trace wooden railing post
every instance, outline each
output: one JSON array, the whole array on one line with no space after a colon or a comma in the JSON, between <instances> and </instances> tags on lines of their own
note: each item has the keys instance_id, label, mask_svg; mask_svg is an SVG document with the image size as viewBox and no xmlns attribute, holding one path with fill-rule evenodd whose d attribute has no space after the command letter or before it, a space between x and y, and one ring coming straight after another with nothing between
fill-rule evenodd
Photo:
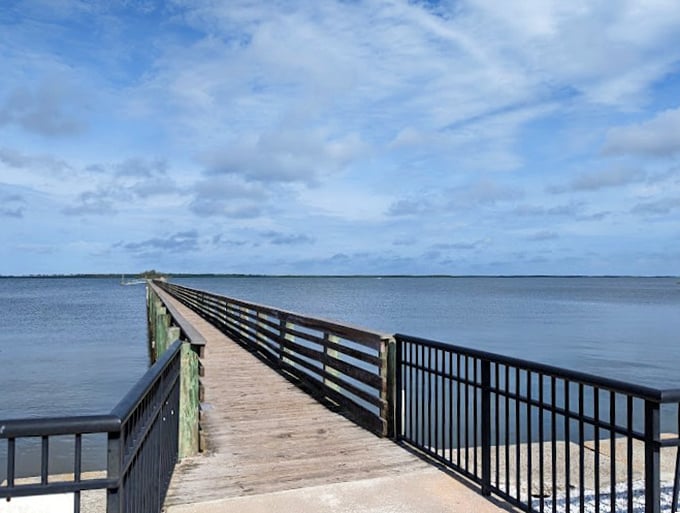
<instances>
[{"instance_id":1,"label":"wooden railing post","mask_svg":"<svg viewBox=\"0 0 680 513\"><path fill-rule=\"evenodd\" d=\"M193 346L187 342L183 342L181 351L179 426L179 436L178 453L180 459L199 453L199 369L199 355ZM176 330L179 337L179 328L170 328Z\"/></svg>"},{"instance_id":2,"label":"wooden railing post","mask_svg":"<svg viewBox=\"0 0 680 513\"><path fill-rule=\"evenodd\" d=\"M278 361L279 367L283 364L282 363L284 352L284 346L282 341L286 339L287 324L285 315L280 315L279 318L279 338L280 336Z\"/></svg>"},{"instance_id":3,"label":"wooden railing post","mask_svg":"<svg viewBox=\"0 0 680 513\"><path fill-rule=\"evenodd\" d=\"M382 382L381 398L383 401L380 417L384 420L384 426L382 436L391 437L395 437L396 400L398 396L396 388L397 380L398 365L396 359L396 343L393 337L382 337L380 345L380 359L381 363L380 374Z\"/></svg>"}]
</instances>

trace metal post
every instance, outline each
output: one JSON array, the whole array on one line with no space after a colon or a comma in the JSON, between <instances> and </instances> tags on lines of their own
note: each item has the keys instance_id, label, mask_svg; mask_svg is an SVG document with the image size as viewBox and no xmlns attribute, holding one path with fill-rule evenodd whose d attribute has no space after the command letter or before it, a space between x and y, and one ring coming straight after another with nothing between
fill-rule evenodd
<instances>
[{"instance_id":1,"label":"metal post","mask_svg":"<svg viewBox=\"0 0 680 513\"><path fill-rule=\"evenodd\" d=\"M489 496L491 493L491 382L490 361L483 359L481 362L481 452L482 463L481 488L482 495Z\"/></svg>"},{"instance_id":2,"label":"metal post","mask_svg":"<svg viewBox=\"0 0 680 513\"><path fill-rule=\"evenodd\" d=\"M400 440L403 432L404 395L405 396L403 375L402 374L402 358L403 342L399 340L394 340L393 344L394 362L393 370L395 379L395 386L394 405L393 409L394 413L394 430L392 435L395 440Z\"/></svg>"},{"instance_id":3,"label":"metal post","mask_svg":"<svg viewBox=\"0 0 680 513\"><path fill-rule=\"evenodd\" d=\"M387 392L387 409L386 413L387 429L385 436L394 438L400 428L396 425L398 416L401 414L399 404L401 400L401 387L399 383L400 377L400 362L396 357L396 343L393 337L386 340L387 360L387 374L386 378Z\"/></svg>"},{"instance_id":4,"label":"metal post","mask_svg":"<svg viewBox=\"0 0 680 513\"><path fill-rule=\"evenodd\" d=\"M644 429L645 440L645 513L660 513L660 407L659 403L648 400L645 400L645 431Z\"/></svg>"},{"instance_id":5,"label":"metal post","mask_svg":"<svg viewBox=\"0 0 680 513\"><path fill-rule=\"evenodd\" d=\"M107 475L108 479L115 479L117 483L116 487L107 489L107 513L122 513L123 509L122 492L122 478L121 474L122 460L122 442L121 431L108 433L107 448Z\"/></svg>"}]
</instances>

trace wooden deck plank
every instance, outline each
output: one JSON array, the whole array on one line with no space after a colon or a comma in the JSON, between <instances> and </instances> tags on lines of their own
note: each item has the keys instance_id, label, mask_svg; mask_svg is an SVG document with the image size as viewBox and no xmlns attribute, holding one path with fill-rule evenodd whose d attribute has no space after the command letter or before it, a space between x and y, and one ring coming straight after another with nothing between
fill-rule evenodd
<instances>
[{"instance_id":1,"label":"wooden deck plank","mask_svg":"<svg viewBox=\"0 0 680 513\"><path fill-rule=\"evenodd\" d=\"M174 305L206 340L204 367L205 406L202 423L208 446L207 453L183 460L175 470L166 501L166 506L195 503L297 489L320 485L399 475L432 467L389 440L379 438L322 405L176 300L172 300Z\"/></svg>"}]
</instances>

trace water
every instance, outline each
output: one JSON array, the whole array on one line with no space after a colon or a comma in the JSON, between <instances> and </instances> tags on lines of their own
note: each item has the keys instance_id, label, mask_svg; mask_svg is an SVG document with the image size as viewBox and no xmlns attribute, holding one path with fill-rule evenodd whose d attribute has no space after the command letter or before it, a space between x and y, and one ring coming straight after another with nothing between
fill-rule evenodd
<instances>
[{"instance_id":1,"label":"water","mask_svg":"<svg viewBox=\"0 0 680 513\"><path fill-rule=\"evenodd\" d=\"M213 278L174 279L178 283L268 305L390 333L398 332L464 345L661 388L680 388L680 283L670 278ZM109 412L148 367L144 286L120 286L117 279L0 279L0 419ZM20 472L36 475L37 454L21 460L32 466ZM87 468L102 467L102 451L84 462ZM91 440L88 447L101 450L103 440ZM0 482L5 467L0 445ZM37 449L28 445L23 453Z\"/></svg>"},{"instance_id":2,"label":"water","mask_svg":"<svg viewBox=\"0 0 680 513\"><path fill-rule=\"evenodd\" d=\"M680 388L680 283L671 278L300 278L207 278L175 279L182 284L306 314L339 321L389 333L399 332L478 348L662 388ZM0 418L108 412L148 367L144 286L120 286L117 279L0 279L0 391Z\"/></svg>"},{"instance_id":3,"label":"water","mask_svg":"<svg viewBox=\"0 0 680 513\"><path fill-rule=\"evenodd\" d=\"M177 283L298 312L357 325L388 333L398 332L457 344L661 388L680 388L680 284L672 278L472 278L206 278L176 279Z\"/></svg>"},{"instance_id":4,"label":"water","mask_svg":"<svg viewBox=\"0 0 680 513\"><path fill-rule=\"evenodd\" d=\"M70 279L0 279L0 407L0 418L48 416L76 414L108 413L149 366L146 336L145 290L143 286L121 287L115 279Z\"/></svg>"}]
</instances>

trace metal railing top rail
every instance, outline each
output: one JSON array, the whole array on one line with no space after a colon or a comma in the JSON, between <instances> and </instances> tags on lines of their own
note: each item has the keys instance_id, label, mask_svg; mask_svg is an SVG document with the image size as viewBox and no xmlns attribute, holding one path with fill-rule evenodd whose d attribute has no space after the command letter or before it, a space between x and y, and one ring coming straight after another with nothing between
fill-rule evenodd
<instances>
[{"instance_id":1,"label":"metal railing top rail","mask_svg":"<svg viewBox=\"0 0 680 513\"><path fill-rule=\"evenodd\" d=\"M201 294L205 296L220 300L225 300L232 304L270 314L274 316L284 316L288 319L302 326L313 328L323 327L335 332L347 334L348 337L357 336L360 338L362 334L366 334L374 336L379 339L389 339L393 335L386 333L377 331L366 328L340 322L307 315L271 306L243 300L219 294L199 289L190 288L182 285L154 280L153 284L164 290L174 288ZM354 340L358 343L362 343L362 340Z\"/></svg>"},{"instance_id":2,"label":"metal railing top rail","mask_svg":"<svg viewBox=\"0 0 680 513\"><path fill-rule=\"evenodd\" d=\"M202 346L206 344L205 338L196 330L192 323L187 320L175 307L167 297L167 293L157 284L165 282L160 281L148 280L149 285L160 298L182 333L192 345L200 345Z\"/></svg>"},{"instance_id":3,"label":"metal railing top rail","mask_svg":"<svg viewBox=\"0 0 680 513\"><path fill-rule=\"evenodd\" d=\"M110 494L112 490L120 490L128 478L126 472L130 462L137 459L136 455L143 450L142 443L146 438L149 426L142 426L142 430L134 433L134 453L128 454L127 467L122 465L120 450L115 444L122 442L125 425L134 417L146 398L151 396L153 387L164 379L171 366L176 366L183 341L177 339L168 349L144 374L109 414L40 418L0 419L0 440L7 440L7 477L5 483L0 484L0 499L61 493L74 493L75 509L80 510L80 491L107 489ZM17 456L17 441L30 438L42 439L39 482L17 482L16 468ZM83 446L82 435L108 435L108 467L105 476L85 477L83 469ZM59 477L54 482L51 478L49 439L62 436L75 436L74 457L71 480ZM117 506L111 509L110 495L107 511L119 511ZM111 466L111 457L118 462Z\"/></svg>"},{"instance_id":4,"label":"metal railing top rail","mask_svg":"<svg viewBox=\"0 0 680 513\"><path fill-rule=\"evenodd\" d=\"M126 421L130 415L145 398L153 386L181 349L182 342L178 339L167 349L148 371L144 374L111 411L111 415L122 423Z\"/></svg>"},{"instance_id":5,"label":"metal railing top rail","mask_svg":"<svg viewBox=\"0 0 680 513\"><path fill-rule=\"evenodd\" d=\"M454 351L472 357L521 368L548 375L554 375L558 377L609 390L633 395L648 400L659 403L671 403L680 401L680 389L659 389L645 385L641 385L556 366L471 348L403 334L394 334L396 340L413 341L426 346L447 351Z\"/></svg>"},{"instance_id":6,"label":"metal railing top rail","mask_svg":"<svg viewBox=\"0 0 680 513\"><path fill-rule=\"evenodd\" d=\"M76 432L81 434L106 433L118 431L121 425L121 419L111 414L104 415L73 416L65 417L24 418L0 420L0 439L6 438L52 436L67 435Z\"/></svg>"},{"instance_id":7,"label":"metal railing top rail","mask_svg":"<svg viewBox=\"0 0 680 513\"><path fill-rule=\"evenodd\" d=\"M111 411L110 414L57 417L4 419L0 421L0 439L24 437L55 436L73 434L111 433L119 430L122 424L147 393L153 384L169 364L181 346L181 341L177 339L162 356L136 383Z\"/></svg>"}]
</instances>

